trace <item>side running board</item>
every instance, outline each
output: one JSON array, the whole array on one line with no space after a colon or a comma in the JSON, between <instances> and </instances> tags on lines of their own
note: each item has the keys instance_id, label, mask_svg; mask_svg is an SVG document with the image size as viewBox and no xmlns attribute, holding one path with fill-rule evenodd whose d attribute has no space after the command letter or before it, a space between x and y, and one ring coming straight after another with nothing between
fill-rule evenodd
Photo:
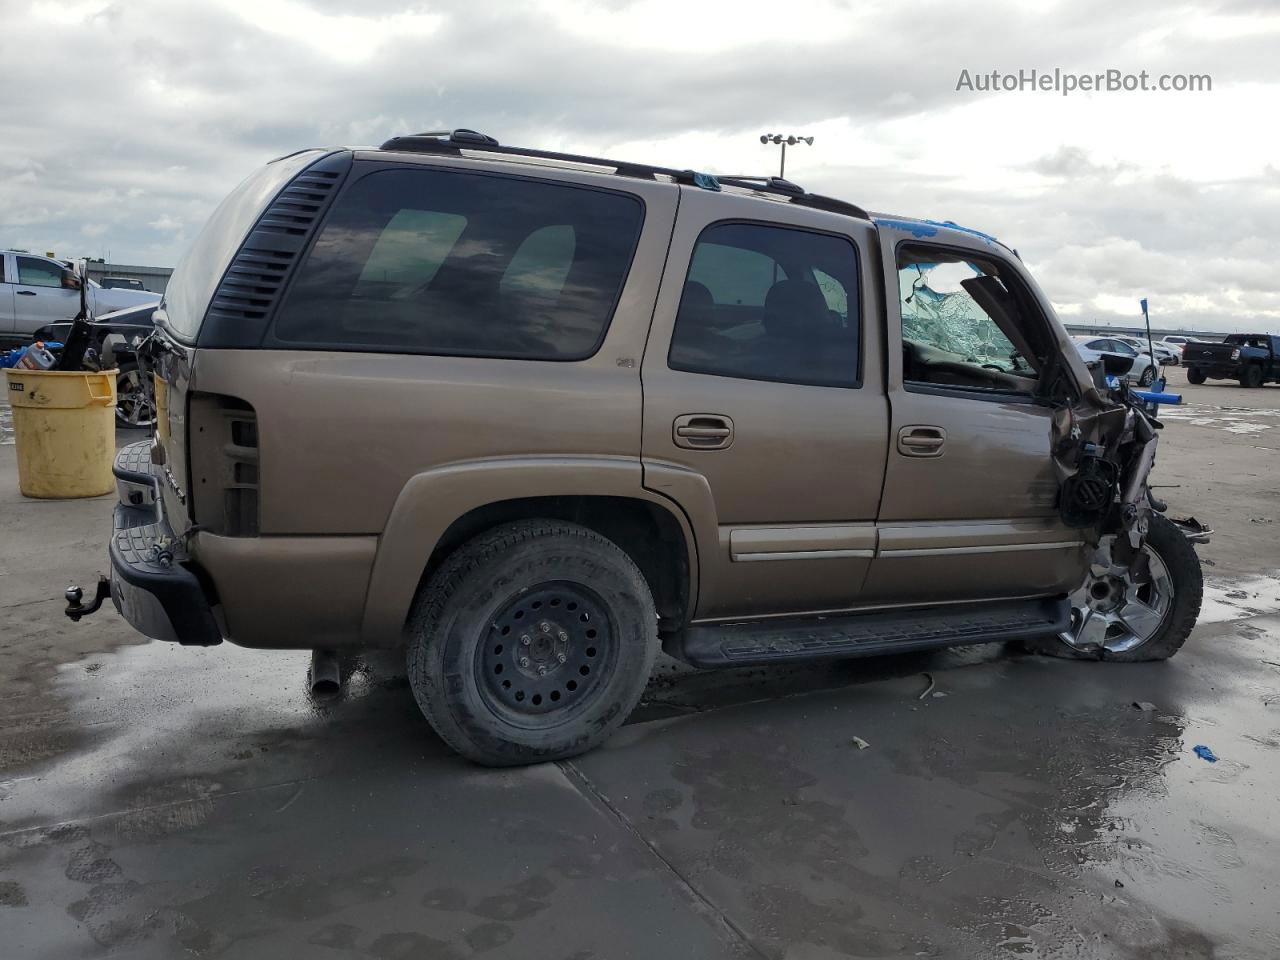
<instances>
[{"instance_id":1,"label":"side running board","mask_svg":"<svg viewBox=\"0 0 1280 960\"><path fill-rule=\"evenodd\" d=\"M1004 601L835 616L691 626L665 640L666 653L700 668L712 668L757 665L796 660L855 657L930 649L944 646L1013 640L1061 632L1070 629L1070 605L1065 597L1033 600Z\"/></svg>"}]
</instances>

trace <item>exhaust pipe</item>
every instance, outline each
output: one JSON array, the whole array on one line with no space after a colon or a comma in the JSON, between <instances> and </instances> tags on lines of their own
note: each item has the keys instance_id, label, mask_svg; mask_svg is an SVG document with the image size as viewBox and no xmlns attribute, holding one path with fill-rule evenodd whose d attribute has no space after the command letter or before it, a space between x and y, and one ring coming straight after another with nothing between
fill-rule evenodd
<instances>
[{"instance_id":1,"label":"exhaust pipe","mask_svg":"<svg viewBox=\"0 0 1280 960\"><path fill-rule=\"evenodd\" d=\"M337 656L331 650L313 649L309 678L310 691L313 696L332 696L341 692L341 681L340 664Z\"/></svg>"}]
</instances>

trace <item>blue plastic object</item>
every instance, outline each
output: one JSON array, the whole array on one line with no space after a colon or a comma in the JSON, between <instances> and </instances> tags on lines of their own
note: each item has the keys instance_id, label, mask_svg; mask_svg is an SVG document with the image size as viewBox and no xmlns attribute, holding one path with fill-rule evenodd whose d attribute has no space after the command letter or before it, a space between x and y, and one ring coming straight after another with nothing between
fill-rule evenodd
<instances>
[{"instance_id":1,"label":"blue plastic object","mask_svg":"<svg viewBox=\"0 0 1280 960\"><path fill-rule=\"evenodd\" d=\"M1145 402L1149 403L1173 405L1180 405L1182 402L1182 395L1176 394L1139 390L1133 392Z\"/></svg>"},{"instance_id":2,"label":"blue plastic object","mask_svg":"<svg viewBox=\"0 0 1280 960\"><path fill-rule=\"evenodd\" d=\"M1202 744L1194 746L1193 750L1196 755L1210 763L1216 763L1219 759L1209 747Z\"/></svg>"},{"instance_id":3,"label":"blue plastic object","mask_svg":"<svg viewBox=\"0 0 1280 960\"><path fill-rule=\"evenodd\" d=\"M0 369L13 368L30 347L30 345L26 345L9 350L0 354ZM45 341L44 345L46 349L55 352L63 347L63 343L57 342Z\"/></svg>"},{"instance_id":4,"label":"blue plastic object","mask_svg":"<svg viewBox=\"0 0 1280 960\"><path fill-rule=\"evenodd\" d=\"M719 181L715 176L705 173L693 172L693 178L694 184L699 188L715 192L719 192L721 188Z\"/></svg>"}]
</instances>

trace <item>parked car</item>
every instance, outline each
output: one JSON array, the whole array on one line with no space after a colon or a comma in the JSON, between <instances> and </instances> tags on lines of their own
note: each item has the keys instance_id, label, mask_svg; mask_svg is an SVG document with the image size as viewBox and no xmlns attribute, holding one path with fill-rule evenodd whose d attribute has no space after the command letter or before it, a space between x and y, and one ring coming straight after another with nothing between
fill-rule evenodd
<instances>
[{"instance_id":1,"label":"parked car","mask_svg":"<svg viewBox=\"0 0 1280 960\"><path fill-rule=\"evenodd\" d=\"M1144 356L1151 356L1153 351L1156 362L1158 366L1178 363L1180 358L1179 351L1159 340L1152 340L1150 346L1145 339L1125 335L1115 337L1133 348L1140 354Z\"/></svg>"},{"instance_id":2,"label":"parked car","mask_svg":"<svg viewBox=\"0 0 1280 960\"><path fill-rule=\"evenodd\" d=\"M29 342L36 330L50 323L71 319L79 312L81 303L80 280L71 266L52 258L11 251L0 252L0 332L0 344L16 345ZM86 290L88 305L94 316L136 306L157 306L160 300L159 294L129 289L105 289L90 279Z\"/></svg>"},{"instance_id":3,"label":"parked car","mask_svg":"<svg viewBox=\"0 0 1280 960\"><path fill-rule=\"evenodd\" d=\"M100 284L103 289L129 289L133 290L144 291L145 288L141 280L134 278L112 276L108 276L103 278Z\"/></svg>"},{"instance_id":4,"label":"parked car","mask_svg":"<svg viewBox=\"0 0 1280 960\"><path fill-rule=\"evenodd\" d=\"M145 356L159 380L155 438L120 450L110 579L98 589L144 635L184 643L313 649L316 676L330 671L336 654L377 647L405 650L412 693L445 742L476 762L503 766L573 756L603 741L637 705L659 648L698 667L762 666L1014 639L1050 655L1123 661L1167 659L1181 647L1196 620L1203 585L1193 543L1145 486L1158 435L1135 396L1092 375L1017 254L989 236L951 224L871 214L776 178L732 178L505 146L472 131L394 138L378 149L300 151L265 165L224 200L174 271ZM73 587L67 614L80 619L95 608Z\"/></svg>"},{"instance_id":5,"label":"parked car","mask_svg":"<svg viewBox=\"0 0 1280 960\"><path fill-rule=\"evenodd\" d=\"M1152 362L1148 353L1141 353L1126 341L1117 337L1099 337L1077 336L1072 338L1079 354L1085 361L1100 361L1103 357L1108 355L1132 360L1132 365L1123 376L1127 379L1135 382L1142 386L1149 386L1155 381L1157 367Z\"/></svg>"},{"instance_id":6,"label":"parked car","mask_svg":"<svg viewBox=\"0 0 1280 960\"><path fill-rule=\"evenodd\" d=\"M116 417L118 426L128 428L150 428L154 422L155 410L154 390L150 378L139 366L136 350L154 329L155 305L146 305L115 311L93 319L93 342L110 346L115 366L118 370ZM51 342L65 342L73 321L62 321L36 329L31 339Z\"/></svg>"},{"instance_id":7,"label":"parked car","mask_svg":"<svg viewBox=\"0 0 1280 960\"><path fill-rule=\"evenodd\" d=\"M1237 379L1243 387L1258 387L1266 383L1280 381L1280 337L1267 334L1231 334L1221 343L1197 343L1189 346L1184 356L1189 382L1202 385L1207 379Z\"/></svg>"},{"instance_id":8,"label":"parked car","mask_svg":"<svg viewBox=\"0 0 1280 960\"><path fill-rule=\"evenodd\" d=\"M1166 365L1180 366L1182 355L1182 343L1172 343L1162 339L1153 341L1154 346L1157 352L1157 356L1161 365Z\"/></svg>"}]
</instances>

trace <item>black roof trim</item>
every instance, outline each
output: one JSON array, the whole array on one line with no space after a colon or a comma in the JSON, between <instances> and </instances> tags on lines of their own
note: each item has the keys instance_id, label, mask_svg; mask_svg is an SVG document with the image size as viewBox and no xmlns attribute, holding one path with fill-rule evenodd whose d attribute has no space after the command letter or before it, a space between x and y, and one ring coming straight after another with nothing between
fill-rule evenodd
<instances>
[{"instance_id":1,"label":"black roof trim","mask_svg":"<svg viewBox=\"0 0 1280 960\"><path fill-rule=\"evenodd\" d=\"M608 167L618 176L649 180L666 177L682 185L695 186L695 172L596 157L501 145L496 139L469 129L462 128L449 132L431 132L390 138L378 148L385 151L428 153L460 156L465 149L494 154ZM845 201L806 192L795 183L776 177L729 176L715 178L721 183L750 189L786 198L794 204L868 220L872 218L864 209Z\"/></svg>"}]
</instances>

